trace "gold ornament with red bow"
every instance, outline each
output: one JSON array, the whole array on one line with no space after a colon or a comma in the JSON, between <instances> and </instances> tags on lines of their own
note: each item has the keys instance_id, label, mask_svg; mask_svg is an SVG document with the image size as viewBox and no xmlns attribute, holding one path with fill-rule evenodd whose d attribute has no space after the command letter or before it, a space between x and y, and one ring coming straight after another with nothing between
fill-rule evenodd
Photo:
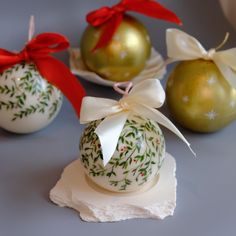
<instances>
[{"instance_id":1,"label":"gold ornament with red bow","mask_svg":"<svg viewBox=\"0 0 236 236\"><path fill-rule=\"evenodd\" d=\"M111 7L103 7L97 10L93 11L87 15L87 20L89 24L82 37L81 44L81 51L83 62L88 68L90 70L98 74L105 79L113 81L127 81L133 78L141 72L144 68L147 60L149 59L151 51L151 44L149 36L145 27L136 19L126 14L129 11L133 11L147 16L180 24L181 22L175 14L157 2L152 0L122 0L121 2Z\"/></svg>"}]
</instances>

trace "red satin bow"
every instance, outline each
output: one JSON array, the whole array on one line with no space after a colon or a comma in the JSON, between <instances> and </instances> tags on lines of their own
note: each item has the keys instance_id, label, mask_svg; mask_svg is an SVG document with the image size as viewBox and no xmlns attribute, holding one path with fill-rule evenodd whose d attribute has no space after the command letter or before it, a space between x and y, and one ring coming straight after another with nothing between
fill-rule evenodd
<instances>
[{"instance_id":1,"label":"red satin bow","mask_svg":"<svg viewBox=\"0 0 236 236\"><path fill-rule=\"evenodd\" d=\"M63 63L56 59L51 56L50 53L61 51L69 47L69 41L63 36L58 34L52 33L44 33L38 35L29 42L21 52L17 53L13 53L3 49L0 49L0 74L6 69L16 64L23 62L33 62L36 66L42 76L50 83L55 86L67 97L74 107L79 117L80 112L81 102L85 94L85 92L83 88L77 79Z\"/></svg>"},{"instance_id":2,"label":"red satin bow","mask_svg":"<svg viewBox=\"0 0 236 236\"><path fill-rule=\"evenodd\" d=\"M112 7L103 7L97 10L93 11L87 15L87 22L93 26L96 27L103 25L105 25L103 31L99 40L97 44L93 50L101 48L105 46L109 43L122 21L125 12L132 11L140 13L151 17L169 21L174 23L181 24L180 20L174 13L163 6L154 0L123 0L116 5Z\"/></svg>"}]
</instances>

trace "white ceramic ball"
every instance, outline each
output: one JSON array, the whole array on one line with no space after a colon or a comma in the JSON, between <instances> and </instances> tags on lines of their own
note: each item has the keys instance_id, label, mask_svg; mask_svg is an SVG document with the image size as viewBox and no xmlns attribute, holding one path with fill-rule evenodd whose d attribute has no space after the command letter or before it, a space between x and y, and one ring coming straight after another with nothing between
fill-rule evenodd
<instances>
[{"instance_id":1,"label":"white ceramic ball","mask_svg":"<svg viewBox=\"0 0 236 236\"><path fill-rule=\"evenodd\" d=\"M62 95L60 91L45 80L39 73L34 64L30 63L24 63L20 64L17 64L0 74L0 127L8 131L16 133L29 133L37 131L45 127L51 123L57 115L62 105Z\"/></svg>"},{"instance_id":2,"label":"white ceramic ball","mask_svg":"<svg viewBox=\"0 0 236 236\"><path fill-rule=\"evenodd\" d=\"M94 131L101 121L96 121L89 124L83 134L80 143L80 155L82 164L83 164L86 175L95 183L101 187L111 191L120 192L127 192L139 190L146 183L154 179L158 174L163 162L165 155L165 143L163 135L157 123L148 119L135 115L128 118L119 139L116 150L109 163L104 168L100 143L98 137Z\"/></svg>"}]
</instances>

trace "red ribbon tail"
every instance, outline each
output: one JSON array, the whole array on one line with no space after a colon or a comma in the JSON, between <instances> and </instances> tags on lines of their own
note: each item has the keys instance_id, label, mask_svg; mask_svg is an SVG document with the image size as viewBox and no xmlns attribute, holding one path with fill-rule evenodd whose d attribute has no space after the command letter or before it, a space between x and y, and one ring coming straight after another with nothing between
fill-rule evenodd
<instances>
[{"instance_id":1,"label":"red ribbon tail","mask_svg":"<svg viewBox=\"0 0 236 236\"><path fill-rule=\"evenodd\" d=\"M182 22L181 21L174 12L171 11L159 3L155 1L151 0L141 0L139 1L129 1L129 3L127 3L127 7L128 11L133 11L155 18L168 21L174 23L181 25L182 25Z\"/></svg>"},{"instance_id":2,"label":"red ribbon tail","mask_svg":"<svg viewBox=\"0 0 236 236\"><path fill-rule=\"evenodd\" d=\"M3 71L15 65L16 64L21 62L21 58L19 57L17 53L13 53L9 51L2 49L0 49L0 73L5 72Z\"/></svg>"},{"instance_id":3,"label":"red ribbon tail","mask_svg":"<svg viewBox=\"0 0 236 236\"><path fill-rule=\"evenodd\" d=\"M96 45L92 50L94 52L99 49L105 47L112 39L114 35L121 23L123 18L123 14L117 14L112 17L110 21L105 24L103 30L102 28L102 33L100 38L99 39L98 43Z\"/></svg>"},{"instance_id":4,"label":"red ribbon tail","mask_svg":"<svg viewBox=\"0 0 236 236\"><path fill-rule=\"evenodd\" d=\"M41 59L35 59L34 61L41 75L50 83L59 89L68 99L72 104L77 113L78 117L80 116L80 111L82 100L85 95L85 91L82 86L78 80L63 63L54 58L49 56L49 57Z\"/></svg>"},{"instance_id":5,"label":"red ribbon tail","mask_svg":"<svg viewBox=\"0 0 236 236\"><path fill-rule=\"evenodd\" d=\"M0 66L0 75L2 73L9 68L15 65L16 64L10 64L8 65Z\"/></svg>"}]
</instances>

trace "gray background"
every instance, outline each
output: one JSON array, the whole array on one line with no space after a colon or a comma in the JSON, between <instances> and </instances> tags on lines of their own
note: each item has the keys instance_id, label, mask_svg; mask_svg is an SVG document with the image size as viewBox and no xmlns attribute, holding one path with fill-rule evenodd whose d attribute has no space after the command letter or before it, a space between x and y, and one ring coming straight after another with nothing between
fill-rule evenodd
<instances>
[{"instance_id":1,"label":"gray background","mask_svg":"<svg viewBox=\"0 0 236 236\"><path fill-rule=\"evenodd\" d=\"M131 220L118 223L86 223L80 220L78 214L72 210L58 207L48 200L48 193L58 179L64 167L78 157L78 143L83 127L79 123L69 103L65 100L62 110L56 120L47 128L39 132L29 135L14 135L0 129L0 235L5 236L80 235L144 235L219 236L223 235L236 236L236 206L235 202L236 196L236 167L235 142L236 122L219 132L205 135L197 134L181 129L191 143L198 155L198 159L194 159L183 143L171 133L165 130L167 150L176 157L177 163L178 191L178 202L175 215L162 221L150 220ZM88 0L84 1L76 0L43 0L39 1L27 0L0 0L0 47L19 51L27 38L28 19L30 14L34 14L36 18L36 32L55 31L66 35L71 41L72 46L77 47L81 35L86 24L84 19L87 12L105 4L110 5L117 1L99 0ZM222 40L227 30L231 33L231 37L225 49L236 45L236 34L223 16L217 0L198 1L194 0L165 0L159 1L176 12L184 22L182 29L196 37L203 42L206 48L217 46ZM138 15L147 27L150 33L154 45L164 56L166 55L165 38L165 29L174 25ZM114 97L111 89L83 82L88 94L90 95ZM59 57L67 62L67 53L61 53ZM163 112L168 116L168 111L164 107Z\"/></svg>"}]
</instances>

